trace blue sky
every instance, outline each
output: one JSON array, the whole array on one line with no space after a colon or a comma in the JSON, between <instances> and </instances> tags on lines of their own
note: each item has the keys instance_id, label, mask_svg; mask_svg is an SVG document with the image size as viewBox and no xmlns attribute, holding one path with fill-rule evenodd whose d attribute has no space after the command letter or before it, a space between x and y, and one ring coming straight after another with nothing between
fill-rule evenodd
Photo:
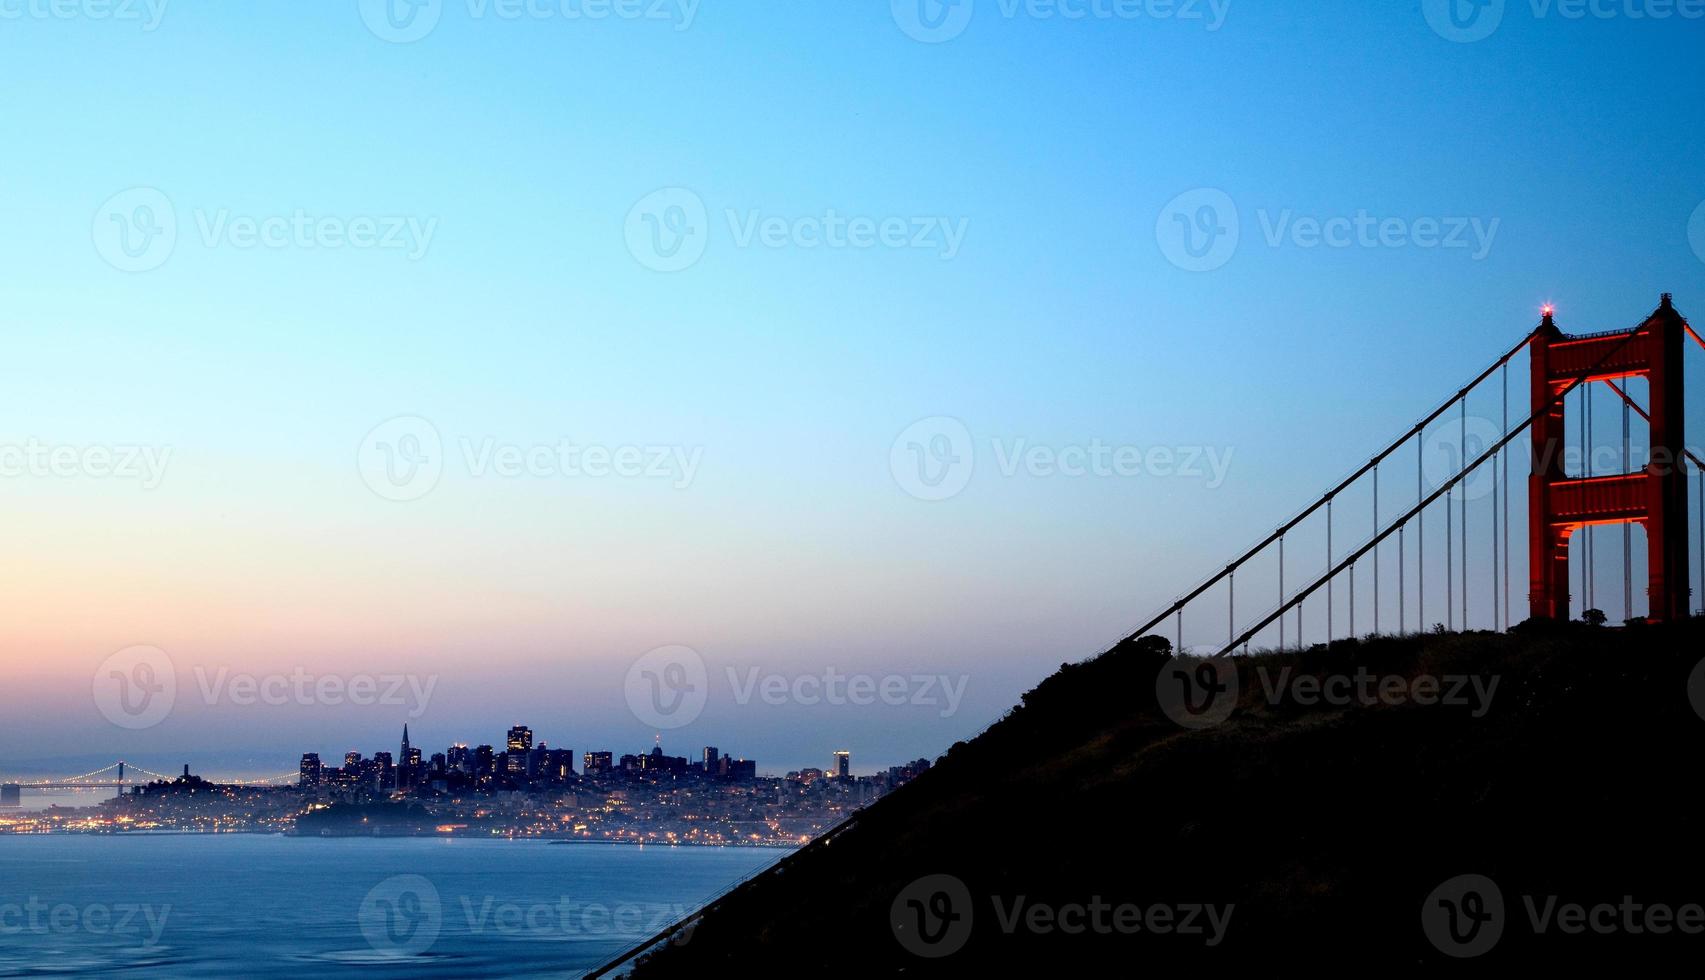
<instances>
[{"instance_id":1,"label":"blue sky","mask_svg":"<svg viewBox=\"0 0 1705 980\"><path fill-rule=\"evenodd\" d=\"M439 686L413 729L426 744L490 741L523 720L554 745L635 750L655 734L623 701L624 678L646 650L681 643L709 664L704 715L663 735L680 751L706 743L791 769L850 746L858 768L937 752L983 727L1056 664L1097 651L1383 445L1531 327L1544 300L1577 332L1630 325L1672 290L1685 313L1705 306L1705 216L1688 228L1705 195L1700 19L1635 17L1653 7L1505 4L1495 32L1466 44L1430 27L1431 4L1068 5L1091 16L977 0L959 34L926 44L906 34L904 2L647 5L670 19L569 17L597 6L538 3L515 19L457 0L413 43L389 43L353 3L171 3L156 21L92 16L100 4L4 3L0 20L0 270L8 444L170 449L160 481L32 473L9 477L5 589L32 611L0 628L0 658L23 679L0 721L0 761L127 753L165 763L213 744L245 765L390 744L406 709L235 705L197 690L193 671L431 674ZM730 678L755 668L782 676L963 677L958 708L736 703ZM700 452L692 479L470 474L463 447L559 444ZM1209 447L1231 460L1222 478L1002 473L997 454L1022 447ZM140 731L109 725L88 692L107 655L136 643L168 651L182 687L170 717ZM386 500L357 463L375 426L398 416L425 420L443 441L443 478L419 500ZM889 465L898 433L936 416L962 423L978 454L970 481L948 500L918 500ZM1223 265L1192 272L1163 232L1172 202L1207 189L1231 200L1240 241ZM703 254L680 271L657 271L643 206L665 190L702 210ZM112 234L135 215L136 189L166 203L177 241L126 272ZM1312 245L1297 224L1361 216L1395 223L1397 244ZM806 247L838 218L901 222L906 246ZM300 217L331 228L248 247L241 228ZM1467 247L1425 247L1427 222L1461 223ZM403 247L330 246L366 226ZM767 220L782 230L774 247L741 231Z\"/></svg>"}]
</instances>

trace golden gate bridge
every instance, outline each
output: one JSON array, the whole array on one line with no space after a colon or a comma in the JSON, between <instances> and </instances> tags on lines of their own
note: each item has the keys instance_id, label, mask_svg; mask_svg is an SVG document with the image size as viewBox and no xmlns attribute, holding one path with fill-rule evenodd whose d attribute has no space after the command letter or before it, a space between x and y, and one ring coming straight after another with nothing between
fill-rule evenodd
<instances>
[{"instance_id":1,"label":"golden gate bridge","mask_svg":"<svg viewBox=\"0 0 1705 980\"><path fill-rule=\"evenodd\" d=\"M1606 563L1596 552L1604 529L1621 528L1621 613L1625 622L1681 618L1692 612L1687 466L1697 478L1699 579L1705 589L1705 462L1685 444L1684 357L1689 340L1705 349L1705 339L1680 315L1667 292L1656 311L1631 328L1579 335L1564 334L1547 304L1539 325L1426 416L1286 522L1164 608L1125 639L1164 635L1181 652L1229 654L1257 642L1282 648L1303 646L1310 627L1325 641L1357 635L1358 610L1374 633L1429 629L1505 629L1519 621L1514 591L1511 459L1523 435L1530 468L1525 482L1527 619L1564 620L1598 610ZM1524 350L1529 353L1528 415L1511 425L1510 366ZM1498 400L1474 419L1485 428L1480 447L1471 446L1469 404L1477 396L1482 405L1495 394ZM1251 594L1273 597L1252 616L1239 615L1240 576L1246 605ZM1620 448L1600 441L1620 408ZM1637 592L1635 570L1643 549L1647 585ZM1439 442L1449 465L1439 469ZM1613 412L1595 421L1606 402Z\"/></svg>"}]
</instances>

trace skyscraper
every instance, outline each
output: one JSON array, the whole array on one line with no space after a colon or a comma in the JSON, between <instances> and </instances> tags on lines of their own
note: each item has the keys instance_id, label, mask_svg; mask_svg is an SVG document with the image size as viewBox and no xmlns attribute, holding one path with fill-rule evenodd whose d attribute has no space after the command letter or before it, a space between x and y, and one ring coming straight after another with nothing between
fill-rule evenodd
<instances>
[{"instance_id":1,"label":"skyscraper","mask_svg":"<svg viewBox=\"0 0 1705 980\"><path fill-rule=\"evenodd\" d=\"M706 774L716 774L718 767L719 749L714 746L706 746L703 750L703 760L704 770Z\"/></svg>"},{"instance_id":2,"label":"skyscraper","mask_svg":"<svg viewBox=\"0 0 1705 980\"><path fill-rule=\"evenodd\" d=\"M850 779L850 750L839 750L834 753L834 760L831 771L837 779L844 781Z\"/></svg>"},{"instance_id":3,"label":"skyscraper","mask_svg":"<svg viewBox=\"0 0 1705 980\"><path fill-rule=\"evenodd\" d=\"M400 770L398 781L399 786L413 782L415 775L411 758L411 749L407 723L403 727L400 751L397 759Z\"/></svg>"},{"instance_id":4,"label":"skyscraper","mask_svg":"<svg viewBox=\"0 0 1705 980\"><path fill-rule=\"evenodd\" d=\"M523 754L530 751L533 746L533 734L531 729L525 726L516 726L509 729L507 736L507 747L509 752L513 754L519 753Z\"/></svg>"},{"instance_id":5,"label":"skyscraper","mask_svg":"<svg viewBox=\"0 0 1705 980\"><path fill-rule=\"evenodd\" d=\"M318 786L321 782L322 766L319 754L310 752L302 754L299 770L299 786L309 788Z\"/></svg>"}]
</instances>

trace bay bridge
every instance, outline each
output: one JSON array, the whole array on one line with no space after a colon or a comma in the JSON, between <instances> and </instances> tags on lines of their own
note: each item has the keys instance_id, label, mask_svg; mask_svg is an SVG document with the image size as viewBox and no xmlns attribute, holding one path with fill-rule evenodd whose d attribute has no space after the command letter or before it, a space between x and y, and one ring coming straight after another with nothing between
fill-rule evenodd
<instances>
[{"instance_id":1,"label":"bay bridge","mask_svg":"<svg viewBox=\"0 0 1705 980\"><path fill-rule=\"evenodd\" d=\"M146 777L141 782L152 780L169 782L178 777L161 774L121 760L97 770L72 776L17 779L0 777L0 785L17 788L21 791L54 791L92 789L116 789L121 792L129 786L138 785L138 781L128 778L133 773ZM226 780L219 785L247 787L275 786L299 777L298 771L291 772L250 780Z\"/></svg>"},{"instance_id":2,"label":"bay bridge","mask_svg":"<svg viewBox=\"0 0 1705 980\"><path fill-rule=\"evenodd\" d=\"M1705 590L1705 462L1686 444L1684 362L1691 345L1705 345L1666 292L1655 311L1630 328L1574 335L1563 332L1548 304L1537 326L1416 423L1288 520L1163 608L1127 637L1164 636L1181 652L1226 655L1258 646L1282 649L1373 633L1503 629L1524 620L1665 621L1694 613L1693 598ZM1528 356L1524 413L1512 415L1510 374L1524 350ZM1695 478L1696 540L1689 535L1689 472ZM1527 459L1527 477L1512 480L1512 459Z\"/></svg>"}]
</instances>

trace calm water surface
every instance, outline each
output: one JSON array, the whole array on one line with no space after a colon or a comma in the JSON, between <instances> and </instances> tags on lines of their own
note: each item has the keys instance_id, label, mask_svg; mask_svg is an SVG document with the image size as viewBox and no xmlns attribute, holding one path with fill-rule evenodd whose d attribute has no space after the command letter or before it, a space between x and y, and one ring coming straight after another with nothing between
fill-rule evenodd
<instances>
[{"instance_id":1,"label":"calm water surface","mask_svg":"<svg viewBox=\"0 0 1705 980\"><path fill-rule=\"evenodd\" d=\"M135 977L558 977L579 975L786 853L768 848L674 848L529 841L415 839L307 839L248 835L76 836L0 836L0 977L53 975Z\"/></svg>"}]
</instances>

